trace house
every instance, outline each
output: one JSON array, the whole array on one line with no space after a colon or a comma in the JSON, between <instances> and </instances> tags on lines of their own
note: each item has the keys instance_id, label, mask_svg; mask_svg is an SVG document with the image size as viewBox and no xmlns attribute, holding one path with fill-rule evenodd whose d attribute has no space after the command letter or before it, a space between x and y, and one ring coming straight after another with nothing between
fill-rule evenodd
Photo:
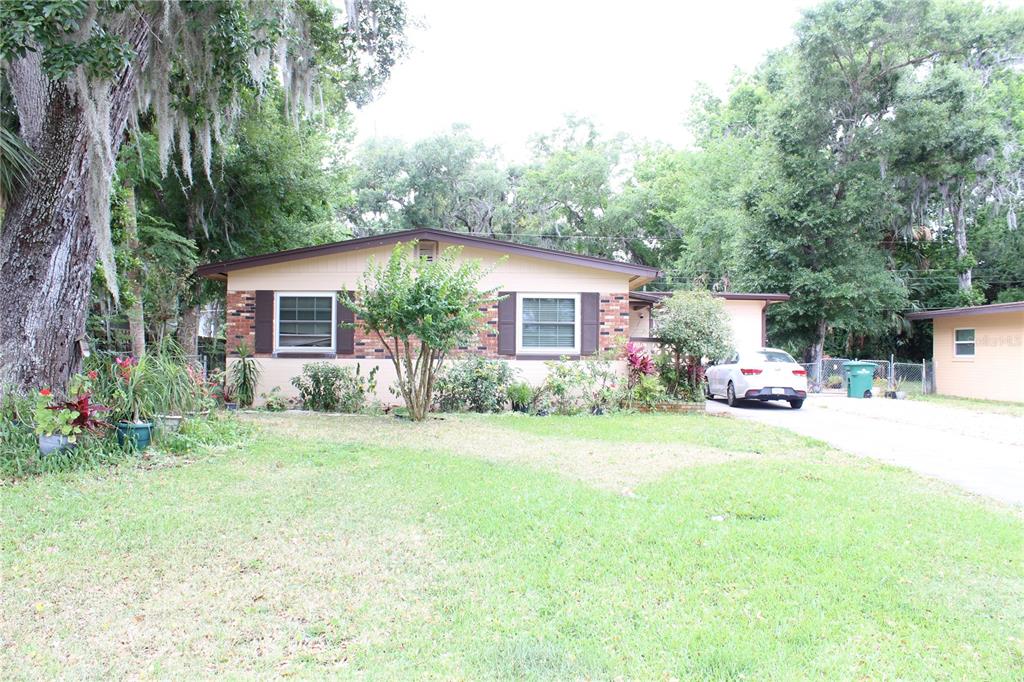
<instances>
[{"instance_id":1,"label":"house","mask_svg":"<svg viewBox=\"0 0 1024 682\"><path fill-rule=\"evenodd\" d=\"M431 229L416 229L204 265L197 270L201 276L226 282L227 349L229 354L245 343L260 360L262 372L257 394L278 385L286 395L294 395L290 380L301 373L304 364L318 359L354 366L360 364L363 372L378 366L378 398L393 401L388 389L394 379L393 367L380 340L360 328L352 313L337 300L338 291L354 289L370 261L385 262L396 243L416 240L418 256L430 258L449 246L462 246L462 258L476 259L493 268L480 285L486 288L498 287L504 298L486 308L485 326L473 343L458 351L509 360L527 381L538 384L547 373L543 361L566 356L576 358L615 348L629 337L649 338L651 309L664 295L639 291L660 275L655 268L465 234ZM764 307L769 303L789 297L776 295L723 294L738 342L761 345L764 338ZM356 329L339 326L343 322L356 322Z\"/></svg>"},{"instance_id":2,"label":"house","mask_svg":"<svg viewBox=\"0 0 1024 682\"><path fill-rule=\"evenodd\" d=\"M906 315L909 320L932 320L934 329L933 338L933 357L936 393L954 396L1024 402L1024 302L1007 303L917 312Z\"/></svg>"},{"instance_id":3,"label":"house","mask_svg":"<svg viewBox=\"0 0 1024 682\"><path fill-rule=\"evenodd\" d=\"M790 300L789 294L714 292L712 295L723 300L733 333L733 343L736 348L754 348L768 346L767 335L766 313L769 305ZM671 296L671 292L641 291L630 294L631 312L630 335L632 339L642 339L651 335L651 326L653 306L666 297Z\"/></svg>"}]
</instances>

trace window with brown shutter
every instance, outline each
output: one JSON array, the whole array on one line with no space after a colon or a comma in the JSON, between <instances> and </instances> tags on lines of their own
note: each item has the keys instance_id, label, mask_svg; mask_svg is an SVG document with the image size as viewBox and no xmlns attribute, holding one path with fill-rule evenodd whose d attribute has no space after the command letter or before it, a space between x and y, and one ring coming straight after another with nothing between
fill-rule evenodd
<instances>
[{"instance_id":1,"label":"window with brown shutter","mask_svg":"<svg viewBox=\"0 0 1024 682\"><path fill-rule=\"evenodd\" d=\"M499 292L498 315L498 354L512 356L516 355L516 328L517 324L516 305L516 294L512 292Z\"/></svg>"}]
</instances>

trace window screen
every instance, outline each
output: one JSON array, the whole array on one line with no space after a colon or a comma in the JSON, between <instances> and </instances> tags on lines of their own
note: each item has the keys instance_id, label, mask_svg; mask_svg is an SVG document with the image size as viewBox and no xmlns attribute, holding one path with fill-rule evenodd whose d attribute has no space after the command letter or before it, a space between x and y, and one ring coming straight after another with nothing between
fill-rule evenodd
<instances>
[{"instance_id":1,"label":"window screen","mask_svg":"<svg viewBox=\"0 0 1024 682\"><path fill-rule=\"evenodd\" d=\"M955 339L954 348L955 356L962 357L971 357L975 355L975 329L955 329Z\"/></svg>"},{"instance_id":2,"label":"window screen","mask_svg":"<svg viewBox=\"0 0 1024 682\"><path fill-rule=\"evenodd\" d=\"M522 298L522 338L521 343L524 348L564 348L571 349L575 347L576 300L572 298Z\"/></svg>"},{"instance_id":3,"label":"window screen","mask_svg":"<svg viewBox=\"0 0 1024 682\"><path fill-rule=\"evenodd\" d=\"M281 296L279 300L278 347L313 348L332 348L333 298L329 296Z\"/></svg>"}]
</instances>

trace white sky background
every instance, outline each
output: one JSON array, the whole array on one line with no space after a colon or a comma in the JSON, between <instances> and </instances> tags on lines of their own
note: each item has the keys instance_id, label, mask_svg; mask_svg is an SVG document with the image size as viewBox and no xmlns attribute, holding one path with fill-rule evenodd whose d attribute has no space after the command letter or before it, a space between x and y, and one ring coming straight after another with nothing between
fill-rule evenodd
<instances>
[{"instance_id":1,"label":"white sky background","mask_svg":"<svg viewBox=\"0 0 1024 682\"><path fill-rule=\"evenodd\" d=\"M529 158L528 137L558 127L569 112L592 118L604 134L624 132L636 139L661 140L680 147L690 141L684 125L696 83L706 81L722 95L735 68L751 71L769 50L785 46L793 37L792 29L803 8L817 4L812 0L721 0L714 2L639 0L618 3L601 0L519 0L511 3L492 0L407 0L410 15L422 24L409 29L410 54L395 68L378 99L356 113L357 143L375 135L412 141L448 130L453 123L468 123L473 134L500 148L508 160L523 161Z\"/></svg>"},{"instance_id":2,"label":"white sky background","mask_svg":"<svg viewBox=\"0 0 1024 682\"><path fill-rule=\"evenodd\" d=\"M691 142L685 124L695 86L702 80L723 96L735 68L750 72L769 51L789 44L802 9L816 5L816 0L638 0L614 2L603 0L408 0L409 15L422 25L409 28L410 54L394 70L378 99L356 113L357 143L371 137L394 137L410 142L448 130L453 123L468 123L473 134L500 148L509 161L529 159L528 137L556 128L569 113L590 117L604 134L624 132L636 140L660 140L679 147ZM1022 5L1024 0L1005 0L1004 5Z\"/></svg>"}]
</instances>

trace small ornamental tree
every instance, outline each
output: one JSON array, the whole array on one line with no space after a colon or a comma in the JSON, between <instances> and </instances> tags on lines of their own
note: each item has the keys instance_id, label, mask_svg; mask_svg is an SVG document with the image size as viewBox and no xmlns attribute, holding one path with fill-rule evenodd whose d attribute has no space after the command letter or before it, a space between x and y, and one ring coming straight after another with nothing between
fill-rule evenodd
<instances>
[{"instance_id":1,"label":"small ornamental tree","mask_svg":"<svg viewBox=\"0 0 1024 682\"><path fill-rule=\"evenodd\" d=\"M730 322L723 303L706 291L684 291L675 292L658 304L652 316L654 324L653 332L670 355L671 369L667 387L674 395L678 395L684 371L691 388L701 379L701 360L705 357L713 361L722 359L732 351L732 332Z\"/></svg>"},{"instance_id":2,"label":"small ornamental tree","mask_svg":"<svg viewBox=\"0 0 1024 682\"><path fill-rule=\"evenodd\" d=\"M357 325L377 335L389 354L396 370L398 387L412 418L417 421L425 419L431 405L436 378L447 353L466 341L482 327L484 315L480 308L495 300L497 289L481 290L479 284L486 271L478 260L458 260L462 248L450 247L432 261L414 256L415 242L396 244L386 264L371 263L357 285L356 299L352 300L346 293L341 294L341 302L353 310L358 320Z\"/></svg>"}]
</instances>

